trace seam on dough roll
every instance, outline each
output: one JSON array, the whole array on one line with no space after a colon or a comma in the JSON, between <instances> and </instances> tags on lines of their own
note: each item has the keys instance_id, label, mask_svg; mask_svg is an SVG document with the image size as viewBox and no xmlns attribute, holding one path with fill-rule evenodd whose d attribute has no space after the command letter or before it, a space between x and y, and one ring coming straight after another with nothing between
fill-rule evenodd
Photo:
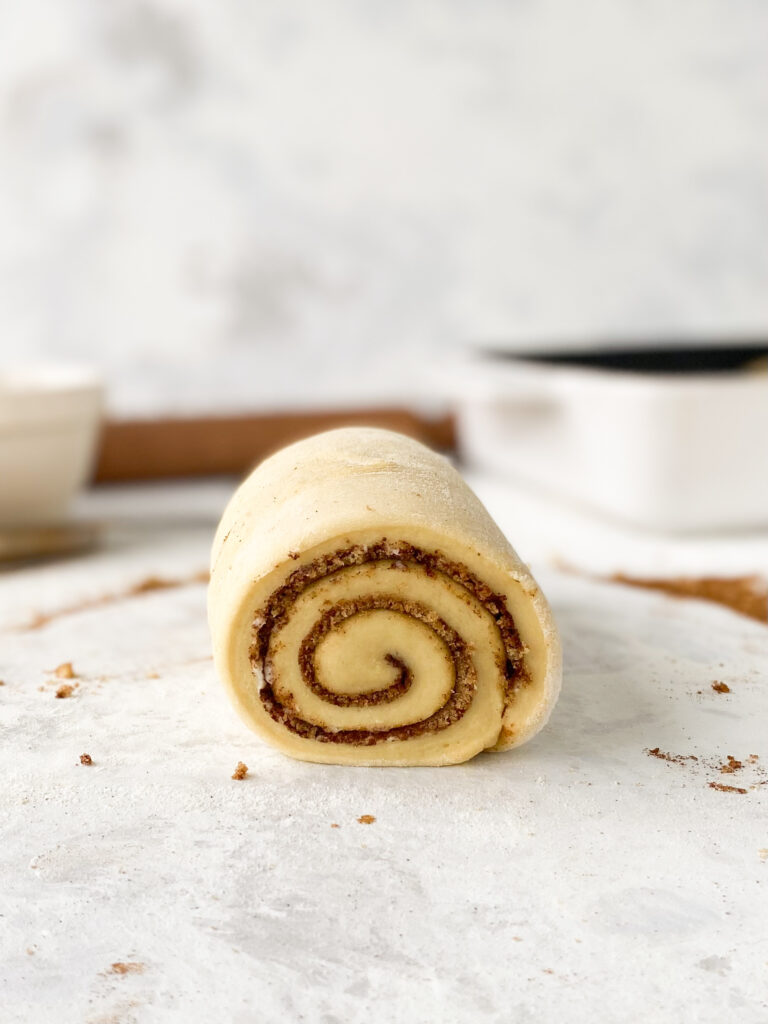
<instances>
[{"instance_id":1,"label":"seam on dough roll","mask_svg":"<svg viewBox=\"0 0 768 1024\"><path fill-rule=\"evenodd\" d=\"M412 440L387 431L349 428L318 435L284 449L258 467L237 491L223 515L212 550L209 616L217 669L243 719L269 743L295 758L322 762L374 765L453 764L486 749L499 750L522 744L544 725L560 690L560 645L548 606L536 584L484 507L446 460Z\"/></svg>"}]
</instances>

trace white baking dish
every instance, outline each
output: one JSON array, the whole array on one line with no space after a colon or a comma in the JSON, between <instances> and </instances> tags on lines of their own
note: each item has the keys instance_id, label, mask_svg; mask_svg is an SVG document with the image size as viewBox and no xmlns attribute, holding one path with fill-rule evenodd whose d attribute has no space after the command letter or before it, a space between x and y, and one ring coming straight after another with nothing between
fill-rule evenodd
<instances>
[{"instance_id":1,"label":"white baking dish","mask_svg":"<svg viewBox=\"0 0 768 1024\"><path fill-rule=\"evenodd\" d=\"M642 526L665 530L742 528L768 525L768 374L740 372L710 374L658 375L560 366L475 356L462 363L462 387L457 391L459 444L463 456L471 463L523 479L573 501Z\"/></svg>"},{"instance_id":2,"label":"white baking dish","mask_svg":"<svg viewBox=\"0 0 768 1024\"><path fill-rule=\"evenodd\" d=\"M0 524L4 526L53 521L59 517L76 491L86 480L91 468L97 438L102 405L102 384L91 371L45 366L0 370Z\"/></svg>"}]
</instances>

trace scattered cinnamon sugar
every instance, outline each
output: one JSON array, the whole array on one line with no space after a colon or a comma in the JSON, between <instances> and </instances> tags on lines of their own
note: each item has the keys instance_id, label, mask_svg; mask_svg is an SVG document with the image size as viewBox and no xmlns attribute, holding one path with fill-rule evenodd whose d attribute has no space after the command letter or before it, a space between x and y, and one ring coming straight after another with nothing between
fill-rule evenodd
<instances>
[{"instance_id":1,"label":"scattered cinnamon sugar","mask_svg":"<svg viewBox=\"0 0 768 1024\"><path fill-rule=\"evenodd\" d=\"M137 962L116 962L110 965L110 973L122 975L143 973L144 969L144 964Z\"/></svg>"},{"instance_id":2,"label":"scattered cinnamon sugar","mask_svg":"<svg viewBox=\"0 0 768 1024\"><path fill-rule=\"evenodd\" d=\"M2 680L0 680L0 686L4 686L5 684L6 683Z\"/></svg>"},{"instance_id":3,"label":"scattered cinnamon sugar","mask_svg":"<svg viewBox=\"0 0 768 1024\"><path fill-rule=\"evenodd\" d=\"M232 779L237 780L241 780L245 779L248 772L248 766L239 760L232 776Z\"/></svg>"},{"instance_id":4,"label":"scattered cinnamon sugar","mask_svg":"<svg viewBox=\"0 0 768 1024\"><path fill-rule=\"evenodd\" d=\"M678 764L682 764L686 761L698 761L698 757L694 755L690 755L672 754L667 752L661 751L659 747L649 749L647 747L645 752L649 755L668 762Z\"/></svg>"},{"instance_id":5,"label":"scattered cinnamon sugar","mask_svg":"<svg viewBox=\"0 0 768 1024\"><path fill-rule=\"evenodd\" d=\"M330 827L336 829L340 828L340 825L337 823L331 823Z\"/></svg>"},{"instance_id":6,"label":"scattered cinnamon sugar","mask_svg":"<svg viewBox=\"0 0 768 1024\"><path fill-rule=\"evenodd\" d=\"M693 762L688 767L695 772L699 772L703 769L708 772L717 771L722 774L733 774L746 770L751 777L749 787L736 786L714 781L707 781L708 786L719 791L746 794L749 790L768 784L768 778L765 778L766 772L759 764L759 755L751 754L741 760L730 754L724 759L701 756L671 754L656 748L644 750L648 755L678 765L684 765L688 762Z\"/></svg>"},{"instance_id":7,"label":"scattered cinnamon sugar","mask_svg":"<svg viewBox=\"0 0 768 1024\"><path fill-rule=\"evenodd\" d=\"M714 602L730 608L734 611L762 622L768 622L768 581L761 576L755 575L736 577L717 577L640 578L618 573L609 577L609 581L621 584L660 591L674 597L699 599Z\"/></svg>"},{"instance_id":8,"label":"scattered cinnamon sugar","mask_svg":"<svg viewBox=\"0 0 768 1024\"><path fill-rule=\"evenodd\" d=\"M74 671L72 662L66 662L59 665L54 669L52 670L52 674L58 678L63 679L69 679L78 678Z\"/></svg>"},{"instance_id":9,"label":"scattered cinnamon sugar","mask_svg":"<svg viewBox=\"0 0 768 1024\"><path fill-rule=\"evenodd\" d=\"M93 764L93 761L91 755L87 753L80 754L80 764L89 766Z\"/></svg>"},{"instance_id":10,"label":"scattered cinnamon sugar","mask_svg":"<svg viewBox=\"0 0 768 1024\"><path fill-rule=\"evenodd\" d=\"M17 627L18 631L33 631L39 629L60 618L103 607L152 592L208 582L210 573L206 570L199 570L188 577L173 579L156 576L150 576L132 585L123 591L86 599L68 606L46 613L39 613L26 623Z\"/></svg>"},{"instance_id":11,"label":"scattered cinnamon sugar","mask_svg":"<svg viewBox=\"0 0 768 1024\"><path fill-rule=\"evenodd\" d=\"M177 581L157 576L150 576L132 585L126 592L126 596L138 596L144 594L162 590L171 589L178 585Z\"/></svg>"},{"instance_id":12,"label":"scattered cinnamon sugar","mask_svg":"<svg viewBox=\"0 0 768 1024\"><path fill-rule=\"evenodd\" d=\"M721 773L726 773L731 774L743 768L743 762L735 758L730 753L727 757L727 761L721 765L719 769Z\"/></svg>"},{"instance_id":13,"label":"scattered cinnamon sugar","mask_svg":"<svg viewBox=\"0 0 768 1024\"><path fill-rule=\"evenodd\" d=\"M719 681L712 681L711 687L715 692L723 694L724 693L730 693L731 691L730 687L726 683Z\"/></svg>"},{"instance_id":14,"label":"scattered cinnamon sugar","mask_svg":"<svg viewBox=\"0 0 768 1024\"><path fill-rule=\"evenodd\" d=\"M376 820L375 816L368 814L364 814L356 820L361 824L367 824L365 825L373 824Z\"/></svg>"},{"instance_id":15,"label":"scattered cinnamon sugar","mask_svg":"<svg viewBox=\"0 0 768 1024\"><path fill-rule=\"evenodd\" d=\"M63 699L71 697L74 691L73 686L66 684L62 684L56 689L55 697L59 699Z\"/></svg>"}]
</instances>

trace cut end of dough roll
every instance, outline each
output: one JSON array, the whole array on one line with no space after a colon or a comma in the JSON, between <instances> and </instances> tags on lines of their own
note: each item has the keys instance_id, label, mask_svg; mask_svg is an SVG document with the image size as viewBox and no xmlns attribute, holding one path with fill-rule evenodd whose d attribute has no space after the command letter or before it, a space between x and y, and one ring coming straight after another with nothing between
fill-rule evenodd
<instances>
[{"instance_id":1,"label":"cut end of dough roll","mask_svg":"<svg viewBox=\"0 0 768 1024\"><path fill-rule=\"evenodd\" d=\"M213 546L209 598L209 617L217 670L244 721L270 744L292 757L315 762L366 765L443 765L463 762L485 749L502 750L523 744L545 725L559 692L561 669L559 641L548 606L538 586L481 503L447 461L415 441L385 430L349 428L327 432L285 448L260 465L240 486L222 517Z\"/></svg>"}]
</instances>

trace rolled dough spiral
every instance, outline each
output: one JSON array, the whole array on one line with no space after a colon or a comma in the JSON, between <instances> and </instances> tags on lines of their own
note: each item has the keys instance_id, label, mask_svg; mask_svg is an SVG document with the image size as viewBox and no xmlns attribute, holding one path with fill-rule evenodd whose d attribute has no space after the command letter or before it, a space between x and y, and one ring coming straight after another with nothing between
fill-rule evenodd
<instances>
[{"instance_id":1,"label":"rolled dough spiral","mask_svg":"<svg viewBox=\"0 0 768 1024\"><path fill-rule=\"evenodd\" d=\"M261 736L284 753L308 761L368 765L442 765L463 762L484 749L501 750L524 743L545 724L560 687L560 646L549 608L539 588L483 506L447 461L418 443L389 431L352 427L321 434L284 449L260 465L238 489L224 513L213 544L209 612L216 667L242 718Z\"/></svg>"}]
</instances>

